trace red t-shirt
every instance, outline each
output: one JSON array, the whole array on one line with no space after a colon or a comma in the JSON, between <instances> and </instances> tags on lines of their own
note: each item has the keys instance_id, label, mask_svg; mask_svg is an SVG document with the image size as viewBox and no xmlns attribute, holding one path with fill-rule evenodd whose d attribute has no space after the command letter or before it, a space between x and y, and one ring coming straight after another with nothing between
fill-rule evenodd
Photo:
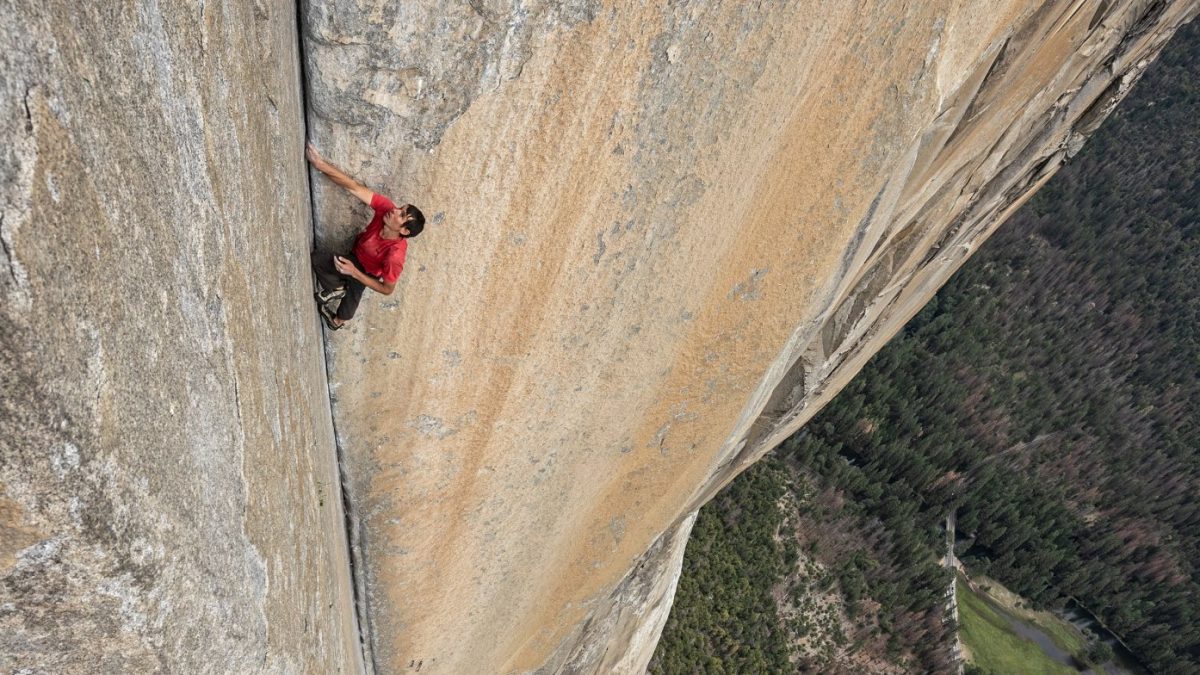
<instances>
[{"instance_id":1,"label":"red t-shirt","mask_svg":"<svg viewBox=\"0 0 1200 675\"><path fill-rule=\"evenodd\" d=\"M371 204L375 214L364 232L359 234L354 249L354 253L366 274L380 278L386 283L395 283L402 271L406 255L407 245L407 238L387 239L380 238L384 216L396 206L389 198L374 193Z\"/></svg>"}]
</instances>

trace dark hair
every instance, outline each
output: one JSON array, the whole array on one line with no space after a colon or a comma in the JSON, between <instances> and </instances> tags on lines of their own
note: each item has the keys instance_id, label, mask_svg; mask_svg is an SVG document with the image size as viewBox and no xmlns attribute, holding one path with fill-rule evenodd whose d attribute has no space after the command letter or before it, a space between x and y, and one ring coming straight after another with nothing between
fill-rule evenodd
<instances>
[{"instance_id":1,"label":"dark hair","mask_svg":"<svg viewBox=\"0 0 1200 675\"><path fill-rule=\"evenodd\" d=\"M407 238L417 237L423 230L425 219L423 214L416 206L409 204L407 210L408 218L403 225L408 229L410 233Z\"/></svg>"}]
</instances>

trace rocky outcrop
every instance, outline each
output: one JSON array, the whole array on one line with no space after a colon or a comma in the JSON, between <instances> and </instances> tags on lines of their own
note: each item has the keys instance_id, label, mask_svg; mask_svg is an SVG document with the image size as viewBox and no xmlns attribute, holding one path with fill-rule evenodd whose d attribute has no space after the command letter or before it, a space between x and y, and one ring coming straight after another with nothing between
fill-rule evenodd
<instances>
[{"instance_id":1,"label":"rocky outcrop","mask_svg":"<svg viewBox=\"0 0 1200 675\"><path fill-rule=\"evenodd\" d=\"M311 228L294 7L279 3L0 3L0 318L0 670L43 672L634 672L645 666L666 616L694 511L725 483L809 418L1023 199L1076 151L1198 2L1092 0L844 4L708 2L305 2L301 17L311 133L326 155L382 193L416 202L431 217L394 296L368 295L359 319L329 338L332 377L327 390L307 267ZM324 180L315 184L319 240L336 247L365 220L364 210ZM335 422L349 509L348 549L334 442Z\"/></svg>"},{"instance_id":2,"label":"rocky outcrop","mask_svg":"<svg viewBox=\"0 0 1200 675\"><path fill-rule=\"evenodd\" d=\"M352 328L331 336L333 389L373 664L381 672L592 672L639 669L649 657L691 514L727 481L807 420L930 295L1005 216L1076 151L1197 3L1096 0L842 4L708 2L606 3L343 3L309 0L302 11L312 134L327 156L380 192L418 203L432 223L412 247L396 296L369 296ZM361 224L366 213L328 183L316 184L319 235L333 246Z\"/></svg>"},{"instance_id":3,"label":"rocky outcrop","mask_svg":"<svg viewBox=\"0 0 1200 675\"><path fill-rule=\"evenodd\" d=\"M0 673L361 672L362 665L353 613L329 404L308 269L311 234L294 6L279 2L78 3L0 1L0 319L0 647Z\"/></svg>"}]
</instances>

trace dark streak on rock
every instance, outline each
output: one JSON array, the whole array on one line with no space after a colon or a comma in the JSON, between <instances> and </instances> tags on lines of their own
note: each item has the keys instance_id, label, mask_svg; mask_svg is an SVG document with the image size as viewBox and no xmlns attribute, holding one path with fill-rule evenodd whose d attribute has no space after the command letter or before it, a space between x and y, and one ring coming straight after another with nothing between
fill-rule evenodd
<instances>
[{"instance_id":1,"label":"dark streak on rock","mask_svg":"<svg viewBox=\"0 0 1200 675\"><path fill-rule=\"evenodd\" d=\"M1089 22L1088 31L1091 32L1102 22L1111 6L1111 0L1103 0L1096 10Z\"/></svg>"},{"instance_id":2,"label":"dark streak on rock","mask_svg":"<svg viewBox=\"0 0 1200 675\"><path fill-rule=\"evenodd\" d=\"M603 230L597 233L598 249L597 253L593 257L593 262L598 265L599 262L606 250L606 245L604 241L604 234Z\"/></svg>"},{"instance_id":3,"label":"dark streak on rock","mask_svg":"<svg viewBox=\"0 0 1200 675\"><path fill-rule=\"evenodd\" d=\"M874 197L866 213L856 227L854 233L843 254L837 274L835 278L843 278L849 273L852 261L857 254L864 241L866 233L882 199L892 179L889 177Z\"/></svg>"},{"instance_id":4,"label":"dark streak on rock","mask_svg":"<svg viewBox=\"0 0 1200 675\"><path fill-rule=\"evenodd\" d=\"M488 13L481 0L468 0L468 3L472 10L479 16L487 21L492 21L492 17Z\"/></svg>"},{"instance_id":5,"label":"dark streak on rock","mask_svg":"<svg viewBox=\"0 0 1200 675\"><path fill-rule=\"evenodd\" d=\"M15 272L13 262L14 258L13 253L9 247L7 240L3 235L4 215L0 212L0 247L2 247L9 275L15 285L19 285Z\"/></svg>"},{"instance_id":6,"label":"dark streak on rock","mask_svg":"<svg viewBox=\"0 0 1200 675\"><path fill-rule=\"evenodd\" d=\"M29 103L29 98L35 86L31 86L27 87L23 100L26 121L25 124L25 129L27 133L33 133L33 124L32 115Z\"/></svg>"},{"instance_id":7,"label":"dark streak on rock","mask_svg":"<svg viewBox=\"0 0 1200 675\"><path fill-rule=\"evenodd\" d=\"M947 147L952 145L964 131L970 128L970 123L984 106L984 94L995 78L1007 70L1007 64L1002 63L1012 41L1011 36L1005 38L991 62L985 75L980 81L967 104L966 109L953 130L942 144Z\"/></svg>"},{"instance_id":8,"label":"dark streak on rock","mask_svg":"<svg viewBox=\"0 0 1200 675\"><path fill-rule=\"evenodd\" d=\"M1156 0L1144 10L1142 14L1126 35L1117 51L1119 53L1123 53L1127 43L1141 36L1153 27L1159 26L1159 21L1167 6L1166 0Z\"/></svg>"},{"instance_id":9,"label":"dark streak on rock","mask_svg":"<svg viewBox=\"0 0 1200 675\"><path fill-rule=\"evenodd\" d=\"M337 430L337 419L333 412L336 406L336 399L329 385L332 365L328 356L329 345L322 332L322 354L326 376L326 391L329 398L331 428L333 432L335 461L338 473L340 495L343 508L343 524L345 528L351 592L354 609L355 629L364 665L370 673L379 672L375 659L369 598L366 592L368 566L362 558L367 550L364 529L355 517L354 505L349 493L349 473L343 448ZM299 95L304 138L309 139L308 115L313 112L311 94L313 90L306 51L306 40L313 38L311 31L306 31L304 24L304 2L297 5L296 20L298 67L300 78ZM310 226L316 238L316 205L313 187L305 170L305 184L308 189Z\"/></svg>"}]
</instances>

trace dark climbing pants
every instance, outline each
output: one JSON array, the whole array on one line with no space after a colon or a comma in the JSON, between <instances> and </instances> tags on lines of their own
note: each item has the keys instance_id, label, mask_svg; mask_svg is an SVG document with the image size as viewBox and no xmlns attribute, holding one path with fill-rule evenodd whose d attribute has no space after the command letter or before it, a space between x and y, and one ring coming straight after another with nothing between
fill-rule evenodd
<instances>
[{"instance_id":1,"label":"dark climbing pants","mask_svg":"<svg viewBox=\"0 0 1200 675\"><path fill-rule=\"evenodd\" d=\"M343 321L351 319L355 314L365 287L362 283L337 271L334 262L334 254L317 251L311 255L312 265L322 290L329 291L339 288L345 288L346 292L337 309L336 316ZM343 256L348 259L361 271L362 266L352 252Z\"/></svg>"}]
</instances>

